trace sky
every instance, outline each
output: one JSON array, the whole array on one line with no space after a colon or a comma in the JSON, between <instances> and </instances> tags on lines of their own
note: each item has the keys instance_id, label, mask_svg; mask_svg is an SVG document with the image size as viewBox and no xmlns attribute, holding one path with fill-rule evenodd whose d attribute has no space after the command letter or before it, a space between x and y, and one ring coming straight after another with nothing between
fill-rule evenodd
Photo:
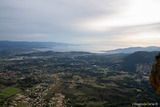
<instances>
[{"instance_id":1,"label":"sky","mask_svg":"<svg viewBox=\"0 0 160 107\"><path fill-rule=\"evenodd\" d=\"M160 0L0 0L0 40L21 41L30 41L53 42L62 42L76 44L87 44L91 46L96 49L109 50L119 48L133 47L140 46L144 47L147 46L160 46L160 11Z\"/></svg>"}]
</instances>

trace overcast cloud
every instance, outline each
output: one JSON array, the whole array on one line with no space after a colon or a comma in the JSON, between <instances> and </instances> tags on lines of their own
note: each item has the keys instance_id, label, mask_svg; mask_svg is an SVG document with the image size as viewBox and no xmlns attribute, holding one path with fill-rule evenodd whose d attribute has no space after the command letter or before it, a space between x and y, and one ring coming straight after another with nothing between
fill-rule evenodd
<instances>
[{"instance_id":1,"label":"overcast cloud","mask_svg":"<svg viewBox=\"0 0 160 107\"><path fill-rule=\"evenodd\" d=\"M88 44L103 47L104 50L118 48L134 46L160 46L160 30L159 32L160 24L160 12L159 14L160 6L160 0L0 0L0 40L25 41L41 41L60 42L84 44Z\"/></svg>"}]
</instances>

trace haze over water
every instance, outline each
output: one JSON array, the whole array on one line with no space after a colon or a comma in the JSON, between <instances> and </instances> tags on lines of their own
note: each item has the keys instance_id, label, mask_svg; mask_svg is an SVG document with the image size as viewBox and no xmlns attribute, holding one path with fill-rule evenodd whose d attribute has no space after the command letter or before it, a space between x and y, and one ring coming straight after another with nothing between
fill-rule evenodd
<instances>
[{"instance_id":1,"label":"haze over water","mask_svg":"<svg viewBox=\"0 0 160 107\"><path fill-rule=\"evenodd\" d=\"M52 50L50 51L63 52L78 51L82 51L96 53L104 53L101 51L106 51L105 47L96 46L98 47L90 45L78 45L80 46L76 45L78 46L57 46L50 48L45 48L39 49L37 50L45 51Z\"/></svg>"}]
</instances>

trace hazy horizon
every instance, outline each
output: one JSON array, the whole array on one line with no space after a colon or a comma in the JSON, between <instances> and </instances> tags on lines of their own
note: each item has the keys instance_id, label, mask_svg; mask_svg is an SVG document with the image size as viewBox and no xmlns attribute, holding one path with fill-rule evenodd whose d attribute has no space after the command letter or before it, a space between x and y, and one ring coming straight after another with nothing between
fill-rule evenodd
<instances>
[{"instance_id":1,"label":"hazy horizon","mask_svg":"<svg viewBox=\"0 0 160 107\"><path fill-rule=\"evenodd\" d=\"M135 47L160 46L160 30L159 32L160 24L160 16L159 12L160 8L160 1L156 0L118 0L120 1L113 0L83 0L79 1L69 0L68 1L62 0L33 0L35 1L27 0L2 0L0 6L0 40L17 41L25 41L48 42L58 42L76 44L87 44L91 47L85 49L98 51L99 50L111 50L120 48Z\"/></svg>"},{"instance_id":2,"label":"hazy horizon","mask_svg":"<svg viewBox=\"0 0 160 107\"><path fill-rule=\"evenodd\" d=\"M145 47L147 46L141 47L142 46L132 47L122 47L113 49L109 49L108 47L108 49L104 46L105 47L100 46L96 46L87 44L72 44L60 42L42 42L40 41L37 42L33 41L10 41L6 40L2 41L0 39L0 44L1 42L3 47L3 41L6 46L11 46L20 42L19 46L21 43L22 45L22 46L27 43L29 44L27 45L31 46L33 46L28 43L38 43L39 45L39 43L43 45L44 44L44 47L41 47L37 48L39 47L32 48L39 51L48 51L63 52L80 51L86 52L97 53L114 53L118 52L119 54L119 51L124 50L123 52L132 53L131 51L135 52L136 51L158 51L160 48L159 46L149 46ZM49 43L51 45L46 45L45 45L46 43L48 44ZM51 44L50 43L54 43L52 44ZM14 42L12 43L10 42Z\"/></svg>"}]
</instances>

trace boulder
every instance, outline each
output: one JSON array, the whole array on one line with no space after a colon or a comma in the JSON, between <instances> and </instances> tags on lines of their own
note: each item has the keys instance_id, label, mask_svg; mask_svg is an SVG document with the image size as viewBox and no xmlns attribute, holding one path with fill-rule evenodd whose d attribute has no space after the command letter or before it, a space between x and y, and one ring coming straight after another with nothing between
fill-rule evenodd
<instances>
[{"instance_id":1,"label":"boulder","mask_svg":"<svg viewBox=\"0 0 160 107\"><path fill-rule=\"evenodd\" d=\"M152 68L150 76L150 81L149 79L150 84L159 96L160 94L160 52L159 55L156 56L154 64L153 63Z\"/></svg>"}]
</instances>

